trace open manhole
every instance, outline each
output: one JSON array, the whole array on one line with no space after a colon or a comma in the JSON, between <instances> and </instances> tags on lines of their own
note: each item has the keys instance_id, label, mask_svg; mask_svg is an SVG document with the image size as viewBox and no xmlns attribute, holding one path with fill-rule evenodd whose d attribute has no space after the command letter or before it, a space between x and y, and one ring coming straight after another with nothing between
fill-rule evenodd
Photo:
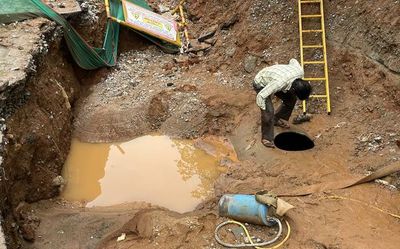
<instances>
[{"instance_id":1,"label":"open manhole","mask_svg":"<svg viewBox=\"0 0 400 249\"><path fill-rule=\"evenodd\" d=\"M314 147L314 143L310 137L305 134L301 132L295 131L285 131L275 136L274 142L276 147L283 150L290 151L302 151L311 149Z\"/></svg>"}]
</instances>

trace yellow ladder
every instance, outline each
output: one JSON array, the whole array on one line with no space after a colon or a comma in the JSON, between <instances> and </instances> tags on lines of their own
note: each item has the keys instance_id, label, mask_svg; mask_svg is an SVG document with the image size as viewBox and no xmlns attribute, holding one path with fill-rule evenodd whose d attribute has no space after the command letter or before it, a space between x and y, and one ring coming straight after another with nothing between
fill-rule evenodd
<instances>
[{"instance_id":1,"label":"yellow ladder","mask_svg":"<svg viewBox=\"0 0 400 249\"><path fill-rule=\"evenodd\" d=\"M323 0L298 0L299 18L300 45L301 63L305 71L305 76L307 75L306 69L305 65L323 65L324 69L324 75L319 77L306 77L303 79L309 81L321 81L325 82L325 93L321 94L314 94L309 97L312 98L326 98L326 105L327 113L330 114L331 112L330 100L328 71L327 56L326 48L325 29L324 19ZM305 33L321 33L321 40L320 44L304 44L303 35ZM323 59L315 61L304 61L304 54L315 49L322 49L323 55ZM320 21L320 27L316 29L303 29L303 19L315 19ZM303 10L302 7L307 5L319 5L319 12L310 14L308 13L304 15L302 13ZM303 101L303 112L306 113L307 109L306 105L306 101Z\"/></svg>"}]
</instances>

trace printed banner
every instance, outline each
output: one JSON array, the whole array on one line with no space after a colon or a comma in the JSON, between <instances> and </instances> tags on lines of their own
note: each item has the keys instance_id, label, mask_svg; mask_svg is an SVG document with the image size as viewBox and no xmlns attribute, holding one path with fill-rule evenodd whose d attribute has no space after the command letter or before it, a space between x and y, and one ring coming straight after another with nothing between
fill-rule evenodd
<instances>
[{"instance_id":1,"label":"printed banner","mask_svg":"<svg viewBox=\"0 0 400 249\"><path fill-rule=\"evenodd\" d=\"M170 20L158 14L143 8L132 3L124 0L122 1L126 24L138 30L166 41L177 45L181 47L181 43L179 35L178 26L174 20Z\"/></svg>"}]
</instances>

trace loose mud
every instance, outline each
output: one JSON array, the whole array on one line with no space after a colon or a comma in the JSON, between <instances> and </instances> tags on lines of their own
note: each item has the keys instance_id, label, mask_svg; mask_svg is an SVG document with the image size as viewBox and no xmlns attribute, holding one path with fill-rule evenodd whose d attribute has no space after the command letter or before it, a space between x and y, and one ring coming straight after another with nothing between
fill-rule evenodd
<instances>
[{"instance_id":1,"label":"loose mud","mask_svg":"<svg viewBox=\"0 0 400 249\"><path fill-rule=\"evenodd\" d=\"M186 55L167 55L126 29L122 32L120 56L116 67L85 72L75 67L60 37L49 43L47 51L35 70L26 70L27 80L2 92L6 96L1 114L6 117L4 165L6 181L0 181L4 223L11 248L59 249L158 248L221 248L213 238L215 226L225 220L217 214L219 197L226 193L252 193L264 189L280 192L294 190L299 187L368 173L386 165L400 160L400 125L399 27L399 3L393 0L365 1L325 1L329 68L333 114L326 116L323 103L311 103L312 121L297 125L314 139L315 146L311 151L291 152L265 148L260 142L260 117L251 83L258 69L277 63L287 63L290 58L298 58L297 1L223 1L198 0L187 3L190 35L195 39L212 26L217 26L212 45L207 50ZM84 142L104 143L96 147L122 154L115 144L155 133L178 139L196 139L212 135L228 138L235 150L238 160L227 158L217 161L217 166L225 169L221 174L214 173L207 187L212 193L198 205L189 201L180 204L183 210L195 209L182 215L176 206L158 203L163 197L150 200L154 205L142 202L125 203L108 207L83 207L93 194L82 203L68 200L58 195L63 184L57 183L69 150L72 135ZM399 175L392 175L377 183L369 183L343 190L338 190L285 200L296 206L286 217L292 227L291 239L281 248L390 248L397 249L400 242L400 221L381 210L399 215ZM4 39L6 48L0 47L0 53L28 60L30 54L18 49L17 41L35 44L33 34L53 34L55 27L42 19L40 24L28 22L2 27L10 35ZM86 14L71 20L91 44L99 44L101 29L104 13L101 1L92 1L91 10ZM161 190L176 183L164 183L158 169L151 187L139 177L132 183L148 191L157 185ZM24 69L11 74L14 61L8 56L7 79L17 76L24 78ZM215 150L206 143L196 147L215 158ZM154 1L150 3L156 7L161 3L172 7L177 1ZM105 151L101 165L92 177L104 169ZM121 233L128 235L124 241L116 242ZM301 113L301 106L297 105L294 115ZM12 32L25 34L12 39ZM130 194L129 187L124 187L122 193ZM36 32L24 32L27 28ZM95 12L100 17L92 18Z\"/></svg>"}]
</instances>

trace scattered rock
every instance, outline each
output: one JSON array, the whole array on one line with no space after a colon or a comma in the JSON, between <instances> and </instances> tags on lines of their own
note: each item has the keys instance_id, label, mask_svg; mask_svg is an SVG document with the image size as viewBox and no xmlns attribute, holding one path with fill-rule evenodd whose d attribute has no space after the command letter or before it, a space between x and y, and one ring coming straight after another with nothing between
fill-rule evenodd
<instances>
[{"instance_id":1,"label":"scattered rock","mask_svg":"<svg viewBox=\"0 0 400 249\"><path fill-rule=\"evenodd\" d=\"M214 46L217 40L218 39L214 37L212 38L211 38L204 40L204 42L213 46L213 44Z\"/></svg>"},{"instance_id":2,"label":"scattered rock","mask_svg":"<svg viewBox=\"0 0 400 249\"><path fill-rule=\"evenodd\" d=\"M231 57L235 54L236 50L236 47L232 46L231 46L227 48L226 47L225 54L230 57Z\"/></svg>"},{"instance_id":3,"label":"scattered rock","mask_svg":"<svg viewBox=\"0 0 400 249\"><path fill-rule=\"evenodd\" d=\"M214 25L210 27L203 32L202 32L198 38L198 41L201 42L205 41L205 40L210 38L213 37L216 32L218 28L218 25Z\"/></svg>"},{"instance_id":4,"label":"scattered rock","mask_svg":"<svg viewBox=\"0 0 400 249\"><path fill-rule=\"evenodd\" d=\"M224 157L220 160L219 165L222 167L227 167L225 168L231 167L235 165L235 161L234 163L230 158L226 157Z\"/></svg>"},{"instance_id":5,"label":"scattered rock","mask_svg":"<svg viewBox=\"0 0 400 249\"><path fill-rule=\"evenodd\" d=\"M244 61L244 68L247 73L249 73L253 72L256 66L257 61L257 57L252 55L248 55L248 57L247 55Z\"/></svg>"},{"instance_id":6,"label":"scattered rock","mask_svg":"<svg viewBox=\"0 0 400 249\"><path fill-rule=\"evenodd\" d=\"M178 65L182 67L186 67L200 62L200 59L198 57L180 56L178 58L174 58L174 62L178 64ZM190 51L193 52L195 51Z\"/></svg>"},{"instance_id":7,"label":"scattered rock","mask_svg":"<svg viewBox=\"0 0 400 249\"><path fill-rule=\"evenodd\" d=\"M20 233L23 238L27 241L32 242L34 242L35 238L35 230L33 226L29 224L22 224L24 225L20 226Z\"/></svg>"},{"instance_id":8,"label":"scattered rock","mask_svg":"<svg viewBox=\"0 0 400 249\"><path fill-rule=\"evenodd\" d=\"M293 119L292 123L295 124L300 124L305 122L309 122L312 118L312 115L307 113L308 114L300 114Z\"/></svg>"},{"instance_id":9,"label":"scattered rock","mask_svg":"<svg viewBox=\"0 0 400 249\"><path fill-rule=\"evenodd\" d=\"M375 182L379 184L383 185L391 190L395 190L396 188L397 187L391 184L387 181L380 179L376 179Z\"/></svg>"},{"instance_id":10,"label":"scattered rock","mask_svg":"<svg viewBox=\"0 0 400 249\"><path fill-rule=\"evenodd\" d=\"M188 52L195 52L195 53L200 51L204 51L212 47L210 46L212 45L205 43L200 43L195 40L193 40L190 42L191 46L188 50Z\"/></svg>"},{"instance_id":11,"label":"scattered rock","mask_svg":"<svg viewBox=\"0 0 400 249\"><path fill-rule=\"evenodd\" d=\"M167 7L161 4L159 4L158 7L159 12L162 13L168 12L170 9Z\"/></svg>"},{"instance_id":12,"label":"scattered rock","mask_svg":"<svg viewBox=\"0 0 400 249\"><path fill-rule=\"evenodd\" d=\"M225 30L230 28L232 26L237 22L239 21L239 16L240 15L236 14L233 16L227 21L222 24L221 29Z\"/></svg>"},{"instance_id":13,"label":"scattered rock","mask_svg":"<svg viewBox=\"0 0 400 249\"><path fill-rule=\"evenodd\" d=\"M55 177L52 182L53 186L61 186L65 184L65 181L63 177L59 175L60 176Z\"/></svg>"},{"instance_id":14,"label":"scattered rock","mask_svg":"<svg viewBox=\"0 0 400 249\"><path fill-rule=\"evenodd\" d=\"M124 233L122 233L121 236L120 235L117 239L117 243L118 242L122 241L126 239L126 234Z\"/></svg>"},{"instance_id":15,"label":"scattered rock","mask_svg":"<svg viewBox=\"0 0 400 249\"><path fill-rule=\"evenodd\" d=\"M59 8L65 8L65 3L61 3L63 2L57 4L58 9Z\"/></svg>"}]
</instances>

